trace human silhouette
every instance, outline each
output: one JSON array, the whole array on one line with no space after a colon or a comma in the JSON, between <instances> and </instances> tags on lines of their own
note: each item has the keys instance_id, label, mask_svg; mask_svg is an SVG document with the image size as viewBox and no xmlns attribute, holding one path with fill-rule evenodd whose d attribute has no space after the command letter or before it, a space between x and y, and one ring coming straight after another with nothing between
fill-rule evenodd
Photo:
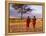
<instances>
[{"instance_id":1,"label":"human silhouette","mask_svg":"<svg viewBox=\"0 0 46 36\"><path fill-rule=\"evenodd\" d=\"M26 21L26 25L27 31L29 29L30 19L29 15Z\"/></svg>"},{"instance_id":2,"label":"human silhouette","mask_svg":"<svg viewBox=\"0 0 46 36\"><path fill-rule=\"evenodd\" d=\"M36 21L36 17L34 15L33 20L33 24L32 22L34 30L35 32L35 27Z\"/></svg>"},{"instance_id":3,"label":"human silhouette","mask_svg":"<svg viewBox=\"0 0 46 36\"><path fill-rule=\"evenodd\" d=\"M27 27L29 27L30 21L30 17L28 15L27 22Z\"/></svg>"}]
</instances>

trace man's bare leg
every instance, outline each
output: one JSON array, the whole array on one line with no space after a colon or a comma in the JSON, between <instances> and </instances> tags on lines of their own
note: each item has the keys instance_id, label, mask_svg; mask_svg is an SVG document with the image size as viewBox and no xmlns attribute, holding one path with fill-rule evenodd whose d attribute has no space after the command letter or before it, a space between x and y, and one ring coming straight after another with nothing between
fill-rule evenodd
<instances>
[{"instance_id":1,"label":"man's bare leg","mask_svg":"<svg viewBox=\"0 0 46 36\"><path fill-rule=\"evenodd\" d=\"M26 26L26 31L27 33L28 29Z\"/></svg>"},{"instance_id":2,"label":"man's bare leg","mask_svg":"<svg viewBox=\"0 0 46 36\"><path fill-rule=\"evenodd\" d=\"M35 32L35 24L33 27L33 31Z\"/></svg>"}]
</instances>

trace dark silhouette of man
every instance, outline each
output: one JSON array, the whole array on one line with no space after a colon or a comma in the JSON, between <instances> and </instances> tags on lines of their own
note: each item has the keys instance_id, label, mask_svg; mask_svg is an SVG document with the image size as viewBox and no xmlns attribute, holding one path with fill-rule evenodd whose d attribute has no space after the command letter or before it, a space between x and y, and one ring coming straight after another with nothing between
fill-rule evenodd
<instances>
[{"instance_id":1,"label":"dark silhouette of man","mask_svg":"<svg viewBox=\"0 0 46 36\"><path fill-rule=\"evenodd\" d=\"M28 16L26 24L26 25L29 29L30 20L30 17Z\"/></svg>"},{"instance_id":2,"label":"dark silhouette of man","mask_svg":"<svg viewBox=\"0 0 46 36\"><path fill-rule=\"evenodd\" d=\"M30 17L28 15L26 22L26 27L27 31L29 31L29 27L30 21Z\"/></svg>"},{"instance_id":3,"label":"dark silhouette of man","mask_svg":"<svg viewBox=\"0 0 46 36\"><path fill-rule=\"evenodd\" d=\"M36 18L34 15L33 21L32 25L33 24L34 31L35 30Z\"/></svg>"}]
</instances>

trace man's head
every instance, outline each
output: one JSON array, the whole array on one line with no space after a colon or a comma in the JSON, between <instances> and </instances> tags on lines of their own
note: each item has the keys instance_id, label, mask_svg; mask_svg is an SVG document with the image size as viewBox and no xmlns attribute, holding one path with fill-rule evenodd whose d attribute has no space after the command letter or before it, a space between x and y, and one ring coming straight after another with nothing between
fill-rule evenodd
<instances>
[{"instance_id":1,"label":"man's head","mask_svg":"<svg viewBox=\"0 0 46 36\"><path fill-rule=\"evenodd\" d=\"M36 18L35 15L34 18Z\"/></svg>"},{"instance_id":2,"label":"man's head","mask_svg":"<svg viewBox=\"0 0 46 36\"><path fill-rule=\"evenodd\" d=\"M29 16L26 18L31 18Z\"/></svg>"}]
</instances>

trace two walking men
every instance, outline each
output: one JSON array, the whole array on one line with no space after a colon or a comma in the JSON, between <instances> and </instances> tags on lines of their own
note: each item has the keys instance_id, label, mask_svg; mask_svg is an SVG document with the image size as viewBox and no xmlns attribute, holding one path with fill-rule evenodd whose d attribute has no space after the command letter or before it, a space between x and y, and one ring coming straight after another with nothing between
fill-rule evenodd
<instances>
[{"instance_id":1,"label":"two walking men","mask_svg":"<svg viewBox=\"0 0 46 36\"><path fill-rule=\"evenodd\" d=\"M26 23L26 27L29 28L29 26L31 18L28 16ZM36 19L35 15L32 20L33 27L35 30Z\"/></svg>"}]
</instances>

